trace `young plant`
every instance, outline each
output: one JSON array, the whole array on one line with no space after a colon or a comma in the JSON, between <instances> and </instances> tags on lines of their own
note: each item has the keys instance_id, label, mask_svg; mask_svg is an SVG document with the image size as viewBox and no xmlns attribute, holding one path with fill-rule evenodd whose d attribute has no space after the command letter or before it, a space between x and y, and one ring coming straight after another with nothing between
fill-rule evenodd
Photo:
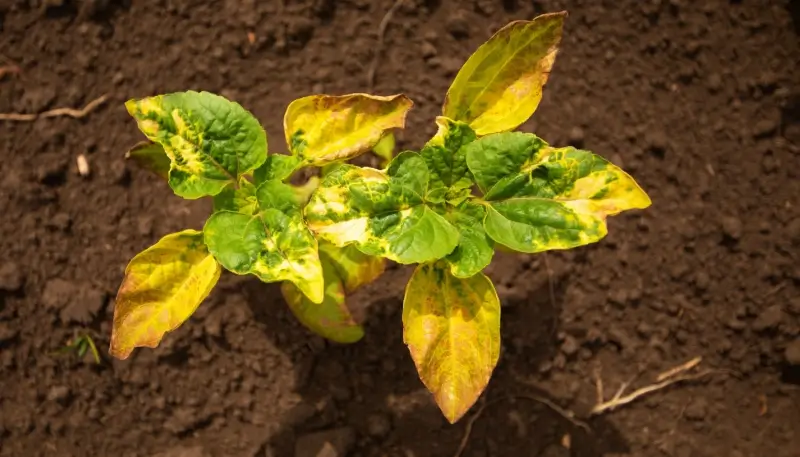
<instances>
[{"instance_id":1,"label":"young plant","mask_svg":"<svg viewBox=\"0 0 800 457\"><path fill-rule=\"evenodd\" d=\"M384 258L403 264L419 264L406 288L403 309L404 338L421 379L450 423L457 421L472 406L487 385L500 354L500 305L493 283L482 273L497 248L527 253L571 248L595 242L607 235L606 218L626 210L647 208L651 201L627 173L593 153L569 147L554 148L536 135L513 131L534 113L555 58L566 13L554 13L506 25L468 59L448 90L436 134L420 151L405 151L391 159L383 170L342 163L374 147L379 152L394 148L389 129L402 127L411 103L405 96L377 97L362 94L306 97L289 104L283 124L290 155L266 155L266 136L254 118L238 105L211 94L189 92L129 101L126 106L150 141L130 151L130 157L167 178L175 193L185 198L214 196L214 211L202 230L171 234L131 260L117 298L110 353L125 359L136 346L155 347L164 334L184 322L215 285L222 267L236 274L253 274L265 282L279 281L290 308L304 325L335 342L355 342L364 334L345 306L345 295L382 274ZM300 189L285 183L296 170L308 167L323 167L323 178Z\"/></svg>"},{"instance_id":2,"label":"young plant","mask_svg":"<svg viewBox=\"0 0 800 457\"><path fill-rule=\"evenodd\" d=\"M57 352L59 353L74 352L81 359L85 356L87 352L91 352L94 363L99 365L101 362L100 356L94 341L92 337L88 334L81 334L68 343Z\"/></svg>"}]
</instances>

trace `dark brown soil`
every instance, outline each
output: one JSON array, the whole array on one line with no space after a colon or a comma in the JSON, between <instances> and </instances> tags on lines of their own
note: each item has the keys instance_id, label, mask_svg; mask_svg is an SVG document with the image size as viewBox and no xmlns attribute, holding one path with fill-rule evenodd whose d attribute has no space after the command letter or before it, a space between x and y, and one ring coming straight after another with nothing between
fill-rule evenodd
<instances>
[{"instance_id":1,"label":"dark brown soil","mask_svg":"<svg viewBox=\"0 0 800 457\"><path fill-rule=\"evenodd\" d=\"M578 143L605 156L630 171L654 199L652 208L610 220L610 235L597 245L543 256L499 255L490 269L504 301L502 358L486 393L488 406L476 421L463 456L800 456L800 355L800 2L793 0L571 0L407 0L389 26L374 93L406 92L416 103L400 145L418 148L434 131L433 121L451 78L472 50L506 22L564 8L570 12L564 43L540 108L526 127L555 144ZM115 292L129 258L165 234L203 224L209 203L181 201L158 179L125 163L123 153L142 138L121 104L128 98L187 89L210 90L239 101L266 124L272 150L284 150L280 120L289 101L312 92L344 93L368 90L365 77L376 46L378 25L391 0L84 0L0 0L0 66L17 64L20 71L0 77L0 112L37 112L59 106L80 106L108 91L111 100L84 119L59 118L0 124L0 456L81 456L308 456L321 432L335 438L343 456L449 457L455 453L471 415L450 427L422 387L401 337L401 298L409 268L395 268L351 300L366 311L367 338L351 347L334 346L306 332L290 315L275 286L229 274L192 319L154 350L139 350L126 362L105 359L101 365L54 353L78 332L89 332L106 354ZM536 394L582 414L595 403L593 372L601 366L607 397L638 372L651 376L700 355L704 365L729 372L669 388L590 421L590 435L539 403L519 397ZM76 173L76 156L84 153L93 173L86 179ZM548 264L553 277L553 300L549 291Z\"/></svg>"}]
</instances>

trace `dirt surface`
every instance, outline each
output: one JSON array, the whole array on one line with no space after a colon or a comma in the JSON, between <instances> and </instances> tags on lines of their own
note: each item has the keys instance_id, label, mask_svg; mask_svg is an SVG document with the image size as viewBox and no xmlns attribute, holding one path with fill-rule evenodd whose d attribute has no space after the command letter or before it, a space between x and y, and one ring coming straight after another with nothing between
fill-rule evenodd
<instances>
[{"instance_id":1,"label":"dirt surface","mask_svg":"<svg viewBox=\"0 0 800 457\"><path fill-rule=\"evenodd\" d=\"M490 269L503 300L503 353L462 456L566 456L787 457L800 455L800 89L800 1L581 0L406 0L389 24L374 93L407 93L416 103L400 146L417 149L434 131L434 120L450 80L471 51L508 21L566 8L570 13L563 46L538 111L525 127L557 145L577 144L597 152L630 171L654 199L652 208L611 219L609 237L592 246L545 256L498 255ZM154 350L137 350L127 362L104 359L102 364L54 353L76 334L89 333L106 353L115 293L129 258L167 233L201 225L209 210L208 201L190 202L174 197L166 184L124 162L124 151L142 138L121 104L127 99L177 90L209 90L239 101L266 124L272 150L284 151L281 117L291 99L314 92L341 93L367 91L367 71L376 48L378 24L392 2L385 0L228 0L221 2L182 0L0 0L0 66L19 66L0 77L0 112L38 112L60 106L79 107L106 92L110 101L82 119L60 118L0 124L0 456L143 456L190 457L313 456L320 440L330 439L338 456L452 457L476 408L454 427L447 424L422 386L401 337L401 299L409 268L392 267L381 280L356 294L351 301L366 312L366 338L343 348L311 335L294 321L275 286L228 274L191 320ZM593 373L600 368L606 397L639 372L638 387L656 374L696 356L723 373L673 387L588 421L591 434L526 396L539 395L583 415L596 401ZM77 155L87 156L92 175L78 176Z\"/></svg>"}]
</instances>

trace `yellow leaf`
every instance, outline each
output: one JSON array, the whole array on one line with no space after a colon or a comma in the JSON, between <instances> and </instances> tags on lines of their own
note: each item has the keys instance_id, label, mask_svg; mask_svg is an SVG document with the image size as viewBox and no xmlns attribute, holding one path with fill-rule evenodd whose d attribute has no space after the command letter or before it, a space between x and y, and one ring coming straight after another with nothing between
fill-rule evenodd
<instances>
[{"instance_id":1,"label":"yellow leaf","mask_svg":"<svg viewBox=\"0 0 800 457\"><path fill-rule=\"evenodd\" d=\"M281 291L291 310L300 322L312 331L332 341L340 343L354 343L364 337L364 330L354 318L346 304L345 286L335 267L323 257L321 261L325 285L324 297L321 303L314 303L294 284L287 281L282 283Z\"/></svg>"},{"instance_id":2,"label":"yellow leaf","mask_svg":"<svg viewBox=\"0 0 800 457\"><path fill-rule=\"evenodd\" d=\"M541 15L530 21L515 21L502 28L470 57L458 73L447 93L443 109L443 115L457 121L466 122L480 136L514 129L526 121L535 111L542 97L542 91L554 62L561 37L566 11Z\"/></svg>"},{"instance_id":3,"label":"yellow leaf","mask_svg":"<svg viewBox=\"0 0 800 457\"><path fill-rule=\"evenodd\" d=\"M408 346L421 380L432 393L440 409L451 423L458 421L475 402L486 387L499 358L500 348L500 303L490 279L481 273L468 278L455 278L445 263L420 265L415 271L406 289L403 311L404 341Z\"/></svg>"},{"instance_id":4,"label":"yellow leaf","mask_svg":"<svg viewBox=\"0 0 800 457\"><path fill-rule=\"evenodd\" d=\"M186 230L165 236L154 245L134 257L125 270L125 276L116 298L110 349L110 354L119 359L126 359L136 347L157 347L164 334L175 329L191 316L198 306L208 295L218 280L221 272L220 266L204 245L202 231Z\"/></svg>"},{"instance_id":5,"label":"yellow leaf","mask_svg":"<svg viewBox=\"0 0 800 457\"><path fill-rule=\"evenodd\" d=\"M323 241L319 243L319 252L327 257L341 279L347 293L352 293L363 285L371 283L383 274L385 267L385 260L379 257L366 255L360 251L353 245L349 245L342 247L338 247L334 245Z\"/></svg>"},{"instance_id":6,"label":"yellow leaf","mask_svg":"<svg viewBox=\"0 0 800 457\"><path fill-rule=\"evenodd\" d=\"M406 115L414 103L404 95L382 96L374 96L366 94L351 94L342 96L313 95L293 101L287 109L284 119L284 125L286 140L292 153L302 158L305 165L320 166L336 161L349 159L367 151L379 142L387 130L404 127Z\"/></svg>"}]
</instances>

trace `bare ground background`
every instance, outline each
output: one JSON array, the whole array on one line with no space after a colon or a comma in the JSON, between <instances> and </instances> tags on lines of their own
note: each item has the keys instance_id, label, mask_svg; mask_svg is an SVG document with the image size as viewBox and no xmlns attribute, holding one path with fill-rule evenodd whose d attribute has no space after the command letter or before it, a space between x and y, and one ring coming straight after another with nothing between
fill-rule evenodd
<instances>
[{"instance_id":1,"label":"bare ground background","mask_svg":"<svg viewBox=\"0 0 800 457\"><path fill-rule=\"evenodd\" d=\"M194 1L190 0L0 0L0 66L18 65L19 72L0 76L0 112L38 112L58 106L80 106L107 92L111 100L84 119L57 118L0 125L0 456L247 456L303 456L320 431L341 439L340 456L452 456L470 418L448 426L420 384L401 336L401 299L409 268L395 268L352 300L366 311L367 338L354 346L334 346L306 332L290 315L275 286L228 275L194 317L156 350L139 350L126 362L106 360L100 365L53 353L78 331L92 333L105 354L115 293L129 258L165 234L203 224L209 203L181 201L163 182L125 163L122 153L141 138L122 103L129 98L188 89L216 91L245 105L267 126L272 150L284 150L280 120L289 101L312 92L343 93L367 90L366 74L376 46L378 25L391 3L387 0ZM491 400L513 395L541 395L581 413L595 403L592 371L601 366L607 395L638 372L655 373L700 355L705 366L734 371L663 391L591 421L589 435L539 403L521 399L492 402L475 422L464 456L800 456L800 248L800 72L800 1L580 0L407 0L389 25L374 93L407 93L416 102L407 130L399 135L401 147L418 148L434 131L433 121L450 81L469 54L505 22L563 9L570 11L563 46L538 111L525 127L557 145L578 144L603 155L632 173L653 198L652 208L611 219L609 236L596 245L546 256L499 255L490 269L503 301L503 356L485 395ZM77 176L75 160L86 153L93 173L88 179ZM550 299L547 263L552 271L554 300ZM568 433L571 450L561 442Z\"/></svg>"}]
</instances>

